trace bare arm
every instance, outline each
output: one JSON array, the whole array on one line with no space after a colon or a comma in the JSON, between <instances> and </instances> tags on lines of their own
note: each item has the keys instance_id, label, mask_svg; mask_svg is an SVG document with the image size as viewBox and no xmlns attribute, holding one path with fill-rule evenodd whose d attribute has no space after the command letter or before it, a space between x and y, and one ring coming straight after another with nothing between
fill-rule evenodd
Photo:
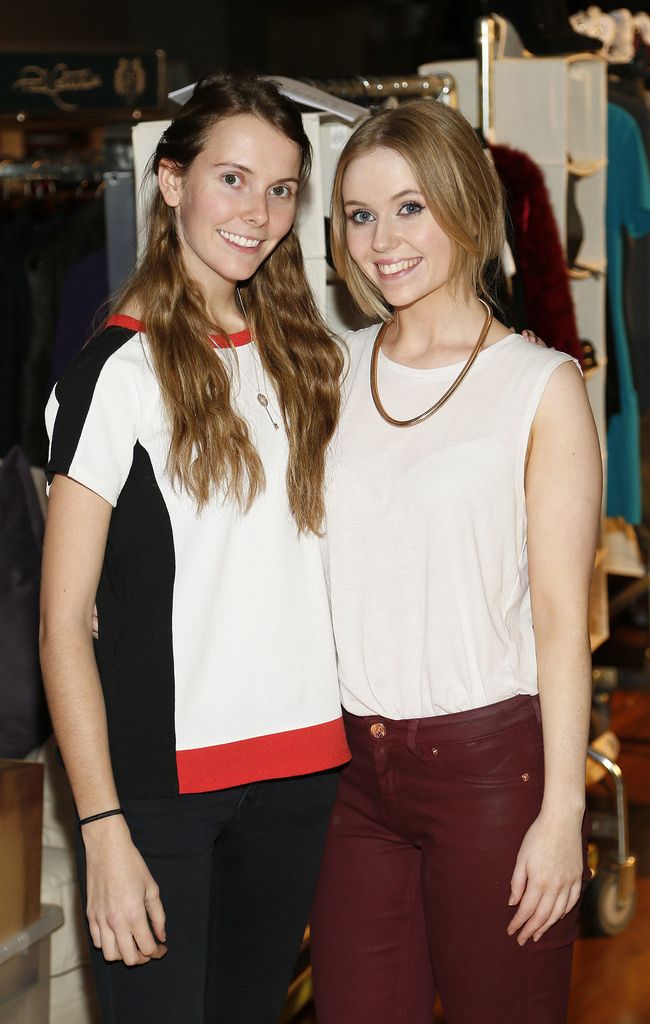
<instances>
[{"instance_id":1,"label":"bare arm","mask_svg":"<svg viewBox=\"0 0 650 1024\"><path fill-rule=\"evenodd\" d=\"M582 868L581 827L585 803L585 767L591 694L591 658L588 628L588 599L600 521L602 485L601 459L595 426L582 380L574 365L566 363L553 372L541 401L533 424L526 475L526 499L528 519L528 558L544 741L545 785L541 813L523 840L512 881L513 900L520 905L508 929L522 945L531 935L536 941L552 924L572 908L580 895Z\"/></svg>"},{"instance_id":2,"label":"bare arm","mask_svg":"<svg viewBox=\"0 0 650 1024\"><path fill-rule=\"evenodd\" d=\"M101 570L111 513L110 503L68 477L56 476L51 487L45 536L41 596L41 661L51 715L80 818L119 806L110 758L104 700L93 650L91 626L96 591ZM83 838L86 850L88 889L87 911L93 941L109 960L123 959L127 964L141 964L164 955L165 949L152 935L147 915L160 942L164 941L164 915L156 885L133 843L123 816L115 816L83 825Z\"/></svg>"}]
</instances>

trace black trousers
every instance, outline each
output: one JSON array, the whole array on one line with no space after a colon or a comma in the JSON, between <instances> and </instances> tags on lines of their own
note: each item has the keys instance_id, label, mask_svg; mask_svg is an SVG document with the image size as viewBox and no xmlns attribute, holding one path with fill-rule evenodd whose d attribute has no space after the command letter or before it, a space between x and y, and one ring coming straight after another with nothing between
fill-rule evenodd
<instances>
[{"instance_id":1,"label":"black trousers","mask_svg":"<svg viewBox=\"0 0 650 1024\"><path fill-rule=\"evenodd\" d=\"M306 776L260 782L211 793L186 795L165 799L122 801L122 805L134 841L159 886L166 915L167 955L160 960L133 967L107 962L88 937L104 1024L266 1024L277 1024L306 925L321 858L329 815L336 794L338 771L329 771ZM85 863L83 843L80 838L78 862L83 901L85 906Z\"/></svg>"}]
</instances>

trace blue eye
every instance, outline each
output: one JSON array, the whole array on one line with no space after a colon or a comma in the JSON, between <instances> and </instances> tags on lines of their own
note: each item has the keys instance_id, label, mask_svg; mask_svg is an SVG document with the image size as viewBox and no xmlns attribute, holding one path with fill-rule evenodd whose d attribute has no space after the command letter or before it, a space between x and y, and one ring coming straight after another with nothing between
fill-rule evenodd
<instances>
[{"instance_id":1,"label":"blue eye","mask_svg":"<svg viewBox=\"0 0 650 1024\"><path fill-rule=\"evenodd\" d=\"M363 209L359 209L350 213L348 216L351 221L356 224L366 224L370 222L374 219L370 211Z\"/></svg>"},{"instance_id":2,"label":"blue eye","mask_svg":"<svg viewBox=\"0 0 650 1024\"><path fill-rule=\"evenodd\" d=\"M423 205L415 201L409 201L400 206L399 214L403 216L412 216L420 213L424 209Z\"/></svg>"},{"instance_id":3,"label":"blue eye","mask_svg":"<svg viewBox=\"0 0 650 1024\"><path fill-rule=\"evenodd\" d=\"M233 172L228 172L223 175L223 180L226 184L231 186L235 186L241 183L241 180L239 175Z\"/></svg>"}]
</instances>

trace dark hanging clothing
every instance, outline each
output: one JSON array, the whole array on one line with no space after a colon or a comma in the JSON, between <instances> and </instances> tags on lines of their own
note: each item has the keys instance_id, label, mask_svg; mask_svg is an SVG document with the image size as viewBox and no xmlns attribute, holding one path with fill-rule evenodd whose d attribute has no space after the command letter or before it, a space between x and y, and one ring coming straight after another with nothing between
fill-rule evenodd
<instances>
[{"instance_id":1,"label":"dark hanging clothing","mask_svg":"<svg viewBox=\"0 0 650 1024\"><path fill-rule=\"evenodd\" d=\"M31 464L44 466L47 462L48 446L44 420L44 410L48 395L48 386L59 305L59 298L67 271L89 252L101 248L105 242L105 229L103 200L94 198L86 200L75 208L61 230L47 244L32 255L27 262L27 275L31 294L32 330L21 381L21 443Z\"/></svg>"},{"instance_id":2,"label":"dark hanging clothing","mask_svg":"<svg viewBox=\"0 0 650 1024\"><path fill-rule=\"evenodd\" d=\"M57 219L43 214L38 204L32 203L18 209L3 208L0 226L0 459L20 440L20 382L28 351L32 328L31 297L25 265L25 261L29 254L49 240L59 224Z\"/></svg>"},{"instance_id":3,"label":"dark hanging clothing","mask_svg":"<svg viewBox=\"0 0 650 1024\"><path fill-rule=\"evenodd\" d=\"M21 450L14 446L0 466L0 666L0 758L22 758L34 747L44 741L51 731L40 672L38 642L40 570L43 529L43 518L28 465Z\"/></svg>"},{"instance_id":4,"label":"dark hanging clothing","mask_svg":"<svg viewBox=\"0 0 650 1024\"><path fill-rule=\"evenodd\" d=\"M541 170L526 154L505 146L496 145L491 148L497 170L505 189L509 214L514 228L514 254L518 275L521 279L526 310L526 326L533 330L550 346L568 353L581 362L581 350L574 308L559 231Z\"/></svg>"},{"instance_id":5,"label":"dark hanging clothing","mask_svg":"<svg viewBox=\"0 0 650 1024\"><path fill-rule=\"evenodd\" d=\"M48 393L61 377L77 353L101 325L98 321L109 294L107 259L107 248L103 247L86 255L67 271L59 297L59 312L57 320L49 376Z\"/></svg>"}]
</instances>

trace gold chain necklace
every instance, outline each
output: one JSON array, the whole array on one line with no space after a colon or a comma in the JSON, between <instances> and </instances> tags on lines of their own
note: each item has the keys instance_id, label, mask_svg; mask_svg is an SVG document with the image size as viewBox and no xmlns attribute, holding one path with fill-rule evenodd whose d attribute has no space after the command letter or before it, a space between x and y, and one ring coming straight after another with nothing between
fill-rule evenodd
<instances>
[{"instance_id":1,"label":"gold chain necklace","mask_svg":"<svg viewBox=\"0 0 650 1024\"><path fill-rule=\"evenodd\" d=\"M377 379L377 368L379 352L384 335L389 324L384 324L380 330L374 343L371 359L370 376L371 393L375 407L383 419L390 424L397 427L409 427L421 423L430 417L442 407L456 391L471 368L483 346L493 320L493 315L488 305L483 299L478 299L486 309L486 317L477 341L464 366L454 381L438 401L428 409L413 418L402 420L395 419L388 414L381 401L378 390Z\"/></svg>"}]
</instances>

